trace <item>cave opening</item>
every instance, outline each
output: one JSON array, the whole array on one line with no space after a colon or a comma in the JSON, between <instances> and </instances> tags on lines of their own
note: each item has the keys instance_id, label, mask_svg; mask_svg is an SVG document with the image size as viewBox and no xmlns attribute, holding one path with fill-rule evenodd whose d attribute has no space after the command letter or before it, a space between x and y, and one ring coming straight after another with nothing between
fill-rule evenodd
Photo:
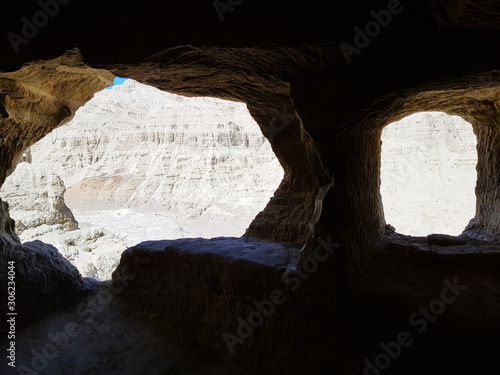
<instances>
[{"instance_id":1,"label":"cave opening","mask_svg":"<svg viewBox=\"0 0 500 375\"><path fill-rule=\"evenodd\" d=\"M461 234L475 215L476 207L476 197L475 190L477 179L476 167L478 162L477 139L471 124L458 116L452 116L442 112L420 112L388 125L382 131L381 181L381 192L386 222L394 227L398 233L414 236L424 236L435 233L457 236Z\"/></svg>"},{"instance_id":2,"label":"cave opening","mask_svg":"<svg viewBox=\"0 0 500 375\"><path fill-rule=\"evenodd\" d=\"M115 85L99 92L79 110L70 122L56 129L26 150L15 171L6 181L0 191L3 199L10 204L11 215L16 221L16 231L23 243L38 240L54 246L79 269L83 276L103 280L110 279L124 249L145 241L185 238L241 237L253 219L266 205L283 179L284 172L269 143L248 111L245 104L208 97L186 97L159 90L132 80L115 80Z\"/></svg>"}]
</instances>

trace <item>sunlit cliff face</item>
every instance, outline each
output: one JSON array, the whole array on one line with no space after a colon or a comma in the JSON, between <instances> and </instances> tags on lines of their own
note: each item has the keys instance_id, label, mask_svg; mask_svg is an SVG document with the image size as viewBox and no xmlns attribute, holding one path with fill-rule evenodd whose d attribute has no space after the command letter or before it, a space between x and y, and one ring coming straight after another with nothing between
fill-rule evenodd
<instances>
[{"instance_id":1,"label":"sunlit cliff face","mask_svg":"<svg viewBox=\"0 0 500 375\"><path fill-rule=\"evenodd\" d=\"M477 163L476 138L472 130L472 126L459 117L437 112L425 112L409 116L384 128L382 135L381 193L384 205L385 221L395 227L398 233L419 236L437 233L460 235L475 214L476 204L475 190L477 178L476 167Z\"/></svg>"},{"instance_id":2,"label":"sunlit cliff face","mask_svg":"<svg viewBox=\"0 0 500 375\"><path fill-rule=\"evenodd\" d=\"M212 98L189 98L164 92L129 79L124 84L99 92L84 106L80 108L72 121L53 131L26 151L19 165L0 190L0 196L10 204L11 215L16 221L16 230L22 242L37 240L53 245L87 277L110 279L124 249L143 241L195 237L241 236L252 220L266 205L283 178L283 171L268 142L243 104Z\"/></svg>"}]
</instances>

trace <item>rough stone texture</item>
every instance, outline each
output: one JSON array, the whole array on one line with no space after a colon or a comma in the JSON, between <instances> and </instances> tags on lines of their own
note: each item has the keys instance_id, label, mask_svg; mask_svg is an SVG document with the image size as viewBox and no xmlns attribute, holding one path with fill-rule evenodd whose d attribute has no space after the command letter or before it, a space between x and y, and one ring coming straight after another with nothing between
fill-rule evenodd
<instances>
[{"instance_id":1,"label":"rough stone texture","mask_svg":"<svg viewBox=\"0 0 500 375\"><path fill-rule=\"evenodd\" d=\"M37 240L57 248L63 256L75 265L84 277L93 277L99 280L110 279L112 272L118 263L120 255L127 246L125 241L103 229L88 225L79 226L73 215L72 211L65 205L64 194L66 189L61 177L49 168L40 168L26 162L21 162L0 190L0 195L9 202L11 216L15 219L16 227L16 233L23 243Z\"/></svg>"},{"instance_id":2,"label":"rough stone texture","mask_svg":"<svg viewBox=\"0 0 500 375\"><path fill-rule=\"evenodd\" d=\"M187 98L171 94L129 80L122 85L100 92L81 109L71 122L51 133L31 148L33 162L38 168L57 171L67 186L66 201L77 216L87 214L81 211L94 211L101 216L110 216L110 221L115 220L112 210L121 209L143 213L160 213L173 222L170 229L163 232L162 237L140 239L170 239L182 237L215 237L220 235L241 236L250 222L265 206L283 178L283 172L267 141L243 104L210 98ZM131 232L128 227L123 232Z\"/></svg>"},{"instance_id":3,"label":"rough stone texture","mask_svg":"<svg viewBox=\"0 0 500 375\"><path fill-rule=\"evenodd\" d=\"M9 207L8 203L3 201L0 198L0 246L6 247L10 245L20 245L20 241L15 231L15 221L10 217L9 212Z\"/></svg>"},{"instance_id":4,"label":"rough stone texture","mask_svg":"<svg viewBox=\"0 0 500 375\"><path fill-rule=\"evenodd\" d=\"M498 373L497 353L498 321L498 270L485 273L483 267L469 269L452 264L420 262L414 257L397 257L387 253L378 256L374 250L385 229L380 193L380 139L383 126L419 111L440 111L459 116L471 123L478 140L477 212L467 232L468 237L494 238L500 229L499 158L499 87L498 64L500 54L498 18L500 3L491 0L457 1L436 0L405 2L402 11L365 47L352 54L349 64L339 47L343 40L353 44L356 26L363 28L371 18L370 11L387 9L388 2L268 1L244 2L225 14L227 20L221 23L210 2L153 2L145 4L90 0L84 3L71 2L64 11L78 19L59 17L18 54L6 53L1 69L20 69L21 63L40 58L54 58L76 45L80 48L87 63L168 91L194 96L204 95L246 102L285 170L284 182L276 195L284 199L273 202L246 235L278 241L294 238L295 243L307 243L301 254L304 261L314 252L314 236L328 236L341 245L336 256L305 284L306 289L289 308L291 318L269 324L269 340L257 342L237 359L244 361L247 353L259 367L283 368L300 373L315 373L318 369L347 374L362 371L364 356L376 357L382 342L392 341L407 326L410 314L439 296L443 288L443 278L456 276L471 288L471 294L450 307L439 317L443 323L418 343L416 335L413 353L396 361L387 373ZM2 121L7 121L6 134L29 132L37 134L57 125L60 121L42 122L33 117L29 126L20 126L20 113L34 113L36 98L17 101L23 112L12 106L16 81L2 79L2 92L7 91ZM273 115L290 102L294 119L272 139ZM2 158L2 174L6 174L21 149L18 142L7 142L6 159ZM198 303L211 310L211 294L204 293L205 300L182 299L180 303L187 309ZM6 11L5 31L18 29L19 18ZM137 285L144 297L153 300L156 294L139 287L149 276L144 269ZM381 272L372 279L353 279L352 275L361 275L372 267ZM344 304L335 291L340 289L342 297L357 297L354 304ZM96 91L82 86L77 89L87 98ZM50 118L67 117L62 106ZM37 64L30 69L42 79L44 74ZM303 199L286 201L290 190ZM219 309L214 312L227 318L230 310ZM18 13L36 11L36 3ZM162 271L155 266L149 272L159 275ZM489 257L479 257L479 263L488 263ZM117 8L121 17L109 18ZM63 88L59 80L52 76L52 82ZM27 70L16 73L20 81ZM273 348L286 355L274 356ZM153 301L160 308L164 301ZM193 279L205 276L192 273ZM302 327L302 335L293 328Z\"/></svg>"},{"instance_id":5,"label":"rough stone texture","mask_svg":"<svg viewBox=\"0 0 500 375\"><path fill-rule=\"evenodd\" d=\"M120 265L113 275L113 285L118 286L130 279L120 300L144 316L159 321L163 327L210 347L228 360L241 363L261 374L291 373L296 374L317 373L330 375L332 367L339 374L363 373L366 357L371 361L381 352L380 344L395 341L400 332L408 331L413 342L391 366L386 373L393 374L443 373L432 371L437 362L451 373L466 374L474 369L488 375L497 368L495 351L500 347L493 338L499 333L500 281L496 275L500 262L500 250L485 243L463 241L444 247L421 238L414 238L392 233L384 237L385 243L379 243L377 251L372 253L371 261L365 281L352 285L348 298L339 296L324 288L313 287L308 280L319 277L306 263L299 261L298 249L255 241L226 238L144 242L124 252ZM431 314L425 328L421 333L423 314L409 322L409 317L442 296L442 290L447 287L446 281L467 287L457 291L458 297L445 305L446 313ZM269 309L269 302L276 291L280 291L281 303ZM481 351L480 362L461 361L461 356L469 357ZM230 342L232 353L224 339L224 334L232 334L236 341ZM259 309L269 314L263 321L258 316ZM433 304L432 311L438 310L439 304ZM254 326L244 324L252 319ZM319 269L325 265L319 262Z\"/></svg>"},{"instance_id":6,"label":"rough stone texture","mask_svg":"<svg viewBox=\"0 0 500 375\"><path fill-rule=\"evenodd\" d=\"M66 205L64 199L64 195L66 188L62 179L54 172L48 172L33 166L29 163L23 162L16 167L16 173L9 180L9 184L4 184L1 189L0 193L5 200L9 202L11 214L16 218L16 230L17 234L21 234L26 228L35 228L42 225L57 226L61 229L70 231L78 228L78 224L75 219L71 211Z\"/></svg>"},{"instance_id":7,"label":"rough stone texture","mask_svg":"<svg viewBox=\"0 0 500 375\"><path fill-rule=\"evenodd\" d=\"M124 252L119 266L113 275L113 284L119 285L134 275L126 287L122 296L125 303L133 305L138 312L148 317L161 321L163 326L178 333L191 337L201 344L209 346L225 357L231 357L230 352L223 337L224 332L235 335L239 316L245 319L250 312L257 309L253 303L269 299L271 291L278 289L284 294L289 287L279 281L288 269L296 267L299 257L299 249L295 247L266 243L260 241L221 237L212 239L182 239L170 241L145 242L131 248ZM259 351L249 352L244 349L259 345L283 355L286 351L271 349L273 343L266 334L265 328L258 328L243 344L234 344L235 357L247 356L245 364L262 361ZM273 316L273 322L280 320ZM152 292L144 293L144 289Z\"/></svg>"},{"instance_id":8,"label":"rough stone texture","mask_svg":"<svg viewBox=\"0 0 500 375\"><path fill-rule=\"evenodd\" d=\"M459 245L467 244L468 243L467 239L463 238L446 235L440 234L431 234L427 236L429 244L432 245L448 246Z\"/></svg>"},{"instance_id":9,"label":"rough stone texture","mask_svg":"<svg viewBox=\"0 0 500 375\"><path fill-rule=\"evenodd\" d=\"M85 284L78 270L61 255L55 247L37 241L21 244L0 244L0 266L3 270L0 274L1 287L0 292L2 311L7 312L7 283L12 280L7 279L8 262L15 261L15 267L16 313L16 329L20 330L24 327L36 321L77 301L84 296L86 290L90 287ZM7 323L4 319L1 324L2 332L6 327Z\"/></svg>"},{"instance_id":10,"label":"rough stone texture","mask_svg":"<svg viewBox=\"0 0 500 375\"><path fill-rule=\"evenodd\" d=\"M0 117L1 130L0 137L1 141L0 158L2 165L0 172L0 184L4 182L7 175L11 173L26 149L54 129L70 120L78 108L90 99L94 93L101 90L112 83L113 75L103 70L97 71L84 65L76 52L71 51L54 60L30 64L15 72L0 74L0 106L2 115Z\"/></svg>"}]
</instances>

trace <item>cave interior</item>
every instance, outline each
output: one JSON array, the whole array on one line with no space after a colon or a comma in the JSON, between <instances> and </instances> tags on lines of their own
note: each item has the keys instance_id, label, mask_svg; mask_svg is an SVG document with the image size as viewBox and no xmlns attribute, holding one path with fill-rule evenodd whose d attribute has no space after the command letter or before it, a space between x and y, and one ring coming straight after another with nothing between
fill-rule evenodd
<instances>
[{"instance_id":1,"label":"cave interior","mask_svg":"<svg viewBox=\"0 0 500 375\"><path fill-rule=\"evenodd\" d=\"M0 17L2 31L0 69L0 186L15 168L24 151L55 128L62 126L97 92L110 85L115 76L130 78L166 91L187 96L209 96L246 103L285 171L284 179L265 208L255 218L241 238L197 239L147 242L126 250L109 286L125 286L113 299L139 318L155 321L166 335L175 333L210 350L223 361L260 374L498 374L500 321L500 113L500 3L490 0L359 1L210 1L76 2L52 0L38 2L19 1ZM413 113L436 110L461 117L470 123L477 138L476 214L458 237L429 233L428 237L410 237L396 233L385 221L380 191L381 134L384 127ZM7 264L16 261L18 329L25 328L83 300L93 289L53 248L22 244L15 233L7 202L0 201L1 311L7 310ZM401 351L390 357L384 346L397 341ZM243 333L240 316L251 328Z\"/></svg>"}]
</instances>

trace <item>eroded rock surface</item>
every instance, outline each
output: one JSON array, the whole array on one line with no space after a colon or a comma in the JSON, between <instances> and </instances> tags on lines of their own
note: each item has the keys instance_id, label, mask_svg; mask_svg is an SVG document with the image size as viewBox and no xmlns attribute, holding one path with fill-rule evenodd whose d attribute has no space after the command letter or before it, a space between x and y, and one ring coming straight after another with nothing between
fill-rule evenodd
<instances>
[{"instance_id":1,"label":"eroded rock surface","mask_svg":"<svg viewBox=\"0 0 500 375\"><path fill-rule=\"evenodd\" d=\"M257 329L244 340L230 338L229 334L235 335L240 316L244 318L263 300L269 300L271 293L278 293L280 302L289 305L285 292L291 287L295 289L297 285L279 281L288 269L296 266L299 259L299 248L280 244L245 239L219 237L211 239L196 238L167 241L148 241L137 245L124 252L119 266L113 275L112 285L120 285L129 280L120 299L142 315L158 320L162 326L179 333L184 332L201 344L216 350L222 357L228 357L234 352L235 357L240 358L244 355L244 349L260 343L266 347L272 346L265 330L264 320L257 325ZM276 324L280 317L273 317L274 313L280 306L276 305L268 314L272 319L271 324ZM260 356L257 350L246 358L250 362ZM183 301L190 301L188 310ZM261 369L260 363L256 363L256 368Z\"/></svg>"},{"instance_id":2,"label":"eroded rock surface","mask_svg":"<svg viewBox=\"0 0 500 375\"><path fill-rule=\"evenodd\" d=\"M15 231L15 222L10 216L9 211L9 207L8 203L3 201L0 198L0 245L6 247L9 245L19 245L20 241Z\"/></svg>"},{"instance_id":3,"label":"eroded rock surface","mask_svg":"<svg viewBox=\"0 0 500 375\"><path fill-rule=\"evenodd\" d=\"M498 270L488 273L482 268L455 267L438 261L431 263L374 251L385 227L380 191L380 142L383 126L419 111L442 111L460 116L471 123L478 140L477 210L467 235L495 236L500 230L499 150L499 2L490 0L454 1L433 0L405 2L392 14L390 25L385 26L347 61L340 45L344 42L355 43L355 27L364 28L373 17L372 11L385 10L396 2L354 0L350 2L307 1L245 2L227 12L223 23L209 3L152 1L146 4L91 0L66 4L65 12L77 18L57 17L19 54L10 51L0 63L4 69L19 69L22 63L39 58L54 58L76 45L80 47L86 60L94 66L168 91L193 96L211 96L245 102L270 143L286 174L274 198L248 229L247 236L306 244L300 256L304 260L313 254L315 237L330 235L341 244L338 258L308 280L305 293L294 294L297 302L286 307L287 312L266 326L268 334L246 342L247 346L236 360L278 373L363 373L364 359L374 359L381 351L381 343L393 342L401 330L408 329L408 317L442 295L444 279L458 280L469 288L433 322L424 335L412 330L416 342L384 372L398 374L455 373L498 373ZM69 109L80 106L96 92L96 81L83 74L68 87L69 78L75 78L74 62L60 62L60 80L38 63L12 74L2 73L1 129L6 136L20 135L3 142L0 181L16 166L16 157L30 144L25 135L39 137L63 123ZM186 280L201 278L210 273L216 281L201 291L186 284L174 307L184 312L176 328L188 333L197 311L213 311L200 334L215 340L220 333L209 321L237 324L231 311L234 306L250 305L263 289L242 283L244 295L222 306L213 303L218 279L247 280L247 274L234 267L232 277L224 278L212 273L218 262L207 261L205 274L199 265L182 277ZM168 281L170 275L151 261L141 267L136 293L160 310L170 300L156 298L156 291L139 287L150 284L150 274ZM19 29L19 19L27 12L20 1L18 17L5 11L5 33ZM82 95L71 108L67 105L79 89ZM28 77L38 85L35 91L26 85ZM179 286L174 282L169 283L173 296ZM267 284L274 286L278 281L268 275ZM123 299L132 305L134 293ZM117 8L121 17L110 17ZM45 79L54 84L43 88ZM373 269L364 283L362 276ZM172 321L166 313L164 323Z\"/></svg>"},{"instance_id":4,"label":"eroded rock surface","mask_svg":"<svg viewBox=\"0 0 500 375\"><path fill-rule=\"evenodd\" d=\"M1 188L0 195L9 202L11 215L16 224L16 232L23 243L38 241L53 246L59 250L63 256L76 266L84 277L92 277L102 280L110 279L112 272L118 263L122 251L126 249L127 245L126 241L112 234L104 229L85 224L79 226L71 211L65 204L64 195L66 188L60 176L50 169L43 169L22 161Z\"/></svg>"},{"instance_id":5,"label":"eroded rock surface","mask_svg":"<svg viewBox=\"0 0 500 375\"><path fill-rule=\"evenodd\" d=\"M430 365L421 358L438 357L450 372L464 374L476 367L487 373L496 366L495 352L500 345L479 338L494 338L500 327L497 314L500 310L500 282L495 274L500 264L500 251L485 243L455 243L445 248L424 238L414 238L393 234L372 256L372 264L364 280L352 284L348 295L339 295L335 285L321 289L315 287L322 268L331 269L324 248L331 246L333 260L337 247L328 242L319 242L323 261L299 260L298 248L234 238L196 239L145 242L129 249L124 254L112 282L116 286L129 280L119 300L142 315L159 322L164 327L191 338L202 345L207 345L228 360L242 363L260 373L271 375L278 373L308 374L313 373L330 374L332 362L341 374L363 374L367 359L371 361L382 351L381 344L394 341L402 331L407 332L413 344L402 348L401 357L391 365L390 374L417 374L429 371ZM466 356L477 349L481 350L482 362L473 363L457 360L457 353ZM340 357L332 359L332 352Z\"/></svg>"},{"instance_id":6,"label":"eroded rock surface","mask_svg":"<svg viewBox=\"0 0 500 375\"><path fill-rule=\"evenodd\" d=\"M0 78L2 89L0 96L1 115L0 120L1 127L0 131L1 141L0 153L2 166L0 174L0 183L4 182L6 177L12 172L25 151L29 146L35 143L55 128L69 121L79 107L92 98L94 93L103 89L111 84L114 76L107 71L93 69L84 64L78 51L72 50L56 59L27 65L17 72L2 73Z\"/></svg>"},{"instance_id":7,"label":"eroded rock surface","mask_svg":"<svg viewBox=\"0 0 500 375\"><path fill-rule=\"evenodd\" d=\"M78 270L61 255L56 248L38 241L23 244L15 233L14 226L14 220L10 218L8 204L0 199L0 249L0 266L2 270L0 274L0 307L4 312L12 311L20 313L15 317L16 323L16 329L19 330L61 308L73 303L83 296L88 287L84 282ZM8 325L6 319L0 323L3 332L7 332ZM14 294L14 304L8 304L8 298Z\"/></svg>"},{"instance_id":8,"label":"eroded rock surface","mask_svg":"<svg viewBox=\"0 0 500 375\"><path fill-rule=\"evenodd\" d=\"M17 231L23 242L37 239L55 246L78 267L84 276L109 280L123 250L146 239L162 239L199 236L212 237L223 234L241 236L253 217L264 207L283 177L283 172L269 145L243 104L208 98L188 98L163 92L130 80L121 85L100 92L84 107L79 110L74 120L53 132L26 151L20 164L2 187L0 193L10 204ZM81 219L79 228L72 211ZM66 192L65 184L71 186ZM72 209L67 208L64 199Z\"/></svg>"},{"instance_id":9,"label":"eroded rock surface","mask_svg":"<svg viewBox=\"0 0 500 375\"><path fill-rule=\"evenodd\" d=\"M2 299L1 306L3 311L8 311L7 298L7 282L13 280L7 279L9 262L13 262L15 275L13 279L15 284L15 310L18 314L16 318L16 329L20 330L27 325L32 323L63 307L67 306L79 300L90 287L90 285L85 284L77 268L62 256L55 247L38 241L34 241L17 245L7 245L1 244L0 265L4 271L0 273L0 279L2 286L0 293ZM4 319L1 324L2 330L8 325Z\"/></svg>"},{"instance_id":10,"label":"eroded rock surface","mask_svg":"<svg viewBox=\"0 0 500 375\"><path fill-rule=\"evenodd\" d=\"M430 112L413 115L387 126L382 133L381 193L384 201L384 210L386 221L395 227L398 232L416 236L436 233L461 234L475 214L476 204L475 188L477 179L476 167L477 163L476 138L471 125L457 116L450 116L443 113Z\"/></svg>"},{"instance_id":11,"label":"eroded rock surface","mask_svg":"<svg viewBox=\"0 0 500 375\"><path fill-rule=\"evenodd\" d=\"M100 92L80 110L74 120L50 134L31 148L33 163L43 169L55 169L69 188L65 195L68 205L84 215L93 210L101 217L108 215L113 222L115 214L109 211L120 209L145 213L162 213L172 222L162 235L154 239L194 236L214 237L222 234L240 236L257 213L263 209L283 178L283 171L269 144L243 104L210 98L188 98L168 93L128 80L122 85ZM124 228L119 235L125 236L130 229Z\"/></svg>"},{"instance_id":12,"label":"eroded rock surface","mask_svg":"<svg viewBox=\"0 0 500 375\"><path fill-rule=\"evenodd\" d=\"M78 225L71 211L66 205L64 199L64 194L66 190L64 183L60 177L53 171L45 171L28 163L24 162L18 165L16 169L16 173L9 178L9 183L2 185L0 192L1 196L10 203L10 212L16 220L16 233L21 234L28 228L35 228L43 225L52 226L56 226L61 229L70 231L77 229Z\"/></svg>"}]
</instances>

